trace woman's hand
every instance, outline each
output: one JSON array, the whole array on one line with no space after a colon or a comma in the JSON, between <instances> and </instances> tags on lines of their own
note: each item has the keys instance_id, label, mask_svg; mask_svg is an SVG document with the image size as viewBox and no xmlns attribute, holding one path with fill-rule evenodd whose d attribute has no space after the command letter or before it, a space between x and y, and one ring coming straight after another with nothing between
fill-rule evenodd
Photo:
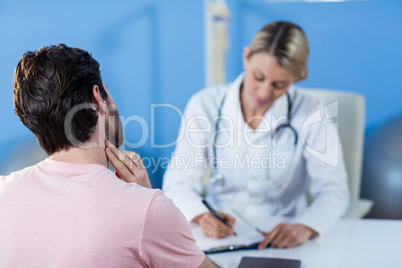
<instances>
[{"instance_id":1,"label":"woman's hand","mask_svg":"<svg viewBox=\"0 0 402 268\"><path fill-rule=\"evenodd\" d=\"M215 217L211 212L207 212L193 219L193 222L199 224L202 231L204 235L208 237L219 238L223 238L234 234L233 227L235 222L235 218L227 214L222 212L217 212L231 227L227 226Z\"/></svg>"},{"instance_id":2,"label":"woman's hand","mask_svg":"<svg viewBox=\"0 0 402 268\"><path fill-rule=\"evenodd\" d=\"M144 187L148 188L152 188L147 172L141 159L139 155L133 152L125 151L122 150L120 151L112 144L108 141L106 141L106 154L107 158L116 170L115 173L117 177L126 182L131 183L136 183Z\"/></svg>"},{"instance_id":3,"label":"woman's hand","mask_svg":"<svg viewBox=\"0 0 402 268\"><path fill-rule=\"evenodd\" d=\"M301 224L289 224L281 223L275 227L268 233L262 233L265 235L265 239L259 244L258 249L261 250L265 248L270 242L273 247L280 248L291 248L301 244L305 242L313 236L317 234L315 231Z\"/></svg>"}]
</instances>

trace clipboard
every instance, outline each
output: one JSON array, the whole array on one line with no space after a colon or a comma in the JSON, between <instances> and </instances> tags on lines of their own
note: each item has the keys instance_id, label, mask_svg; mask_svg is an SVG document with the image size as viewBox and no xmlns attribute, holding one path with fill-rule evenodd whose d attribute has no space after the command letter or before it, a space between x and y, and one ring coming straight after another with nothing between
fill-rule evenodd
<instances>
[{"instance_id":1,"label":"clipboard","mask_svg":"<svg viewBox=\"0 0 402 268\"><path fill-rule=\"evenodd\" d=\"M234 229L238 236L231 236L224 238L218 239L204 236L200 228L197 224L193 223L190 224L191 230L194 238L195 238L197 246L207 254L246 249L256 249L259 243L264 239L264 235L263 235L240 218L236 218Z\"/></svg>"},{"instance_id":2,"label":"clipboard","mask_svg":"<svg viewBox=\"0 0 402 268\"><path fill-rule=\"evenodd\" d=\"M217 247L211 248L207 250L204 250L205 255L206 254L219 253L223 252L240 250L249 249L257 249L258 247L259 242L248 245L241 244L237 245L228 245Z\"/></svg>"}]
</instances>

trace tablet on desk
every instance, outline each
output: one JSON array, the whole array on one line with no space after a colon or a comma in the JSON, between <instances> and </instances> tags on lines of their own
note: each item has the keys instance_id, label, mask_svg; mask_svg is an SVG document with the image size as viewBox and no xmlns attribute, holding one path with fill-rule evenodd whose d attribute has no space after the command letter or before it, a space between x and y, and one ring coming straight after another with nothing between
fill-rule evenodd
<instances>
[{"instance_id":1,"label":"tablet on desk","mask_svg":"<svg viewBox=\"0 0 402 268\"><path fill-rule=\"evenodd\" d=\"M301 266L301 261L299 260L287 259L276 258L254 257L243 257L238 267L239 268L263 268L267 267L284 268L300 268Z\"/></svg>"}]
</instances>

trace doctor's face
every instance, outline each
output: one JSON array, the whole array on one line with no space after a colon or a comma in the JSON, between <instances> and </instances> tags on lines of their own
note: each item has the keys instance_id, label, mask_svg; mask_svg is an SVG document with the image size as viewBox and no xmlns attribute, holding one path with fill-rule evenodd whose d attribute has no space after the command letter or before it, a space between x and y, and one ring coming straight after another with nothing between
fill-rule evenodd
<instances>
[{"instance_id":1,"label":"doctor's face","mask_svg":"<svg viewBox=\"0 0 402 268\"><path fill-rule=\"evenodd\" d=\"M273 104L278 98L287 93L290 86L295 80L290 71L278 65L276 58L265 52L256 53L249 58L248 59L249 49L245 47L243 60L244 60L245 77L243 83L243 88L240 97L242 102L243 108L249 112L258 113L265 113Z\"/></svg>"}]
</instances>

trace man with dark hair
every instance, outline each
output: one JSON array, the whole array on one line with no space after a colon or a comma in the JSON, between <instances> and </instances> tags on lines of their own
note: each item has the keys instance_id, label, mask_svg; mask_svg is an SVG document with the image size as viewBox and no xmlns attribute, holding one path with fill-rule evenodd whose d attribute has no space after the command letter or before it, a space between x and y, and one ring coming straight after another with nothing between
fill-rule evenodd
<instances>
[{"instance_id":1,"label":"man with dark hair","mask_svg":"<svg viewBox=\"0 0 402 268\"><path fill-rule=\"evenodd\" d=\"M113 99L110 100L101 79L99 63L87 52L76 48L70 48L62 44L57 46L43 47L36 52L27 52L19 62L16 68L14 76L14 102L15 112L20 118L23 124L36 135L42 148L50 155L84 143L89 141L94 133L98 120L98 112L92 108L93 96L92 87L97 84L97 89L101 101L105 101L108 107L115 108ZM106 133L110 141L117 146L121 145L123 141L122 131L118 113L114 112L114 122L118 123L114 133ZM74 115L70 120L66 120L69 114ZM66 130L64 125L69 126ZM77 110L78 105L82 106Z\"/></svg>"},{"instance_id":2,"label":"man with dark hair","mask_svg":"<svg viewBox=\"0 0 402 268\"><path fill-rule=\"evenodd\" d=\"M44 47L36 51L25 53L16 68L14 76L14 108L22 123L35 134L49 158L33 166L0 178L0 267L204 267L216 267L196 245L184 216L159 190L151 189L148 175L138 154L117 149L123 142L122 127L115 103L101 79L99 64L88 52L61 44L57 46ZM116 168L116 174L108 169L108 160Z\"/></svg>"}]
</instances>

